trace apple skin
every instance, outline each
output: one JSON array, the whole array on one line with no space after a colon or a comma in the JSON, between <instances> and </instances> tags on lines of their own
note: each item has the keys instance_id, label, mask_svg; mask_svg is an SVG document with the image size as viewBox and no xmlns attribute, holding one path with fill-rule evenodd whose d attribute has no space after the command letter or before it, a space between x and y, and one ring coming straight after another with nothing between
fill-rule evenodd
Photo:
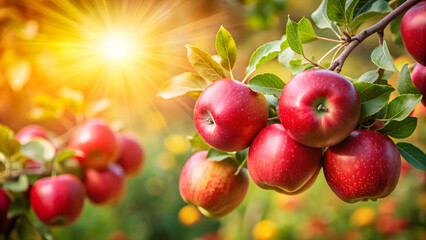
<instances>
[{"instance_id":1,"label":"apple skin","mask_svg":"<svg viewBox=\"0 0 426 240\"><path fill-rule=\"evenodd\" d=\"M41 138L48 139L47 136L46 130L40 126L36 125L28 125L17 132L16 136L15 136L18 141L22 144L25 144L37 137Z\"/></svg>"},{"instance_id":2,"label":"apple skin","mask_svg":"<svg viewBox=\"0 0 426 240\"><path fill-rule=\"evenodd\" d=\"M71 225L79 218L84 206L84 200L86 196L84 186L80 180L71 174L66 174L58 176L43 178L35 182L30 191L30 202L35 214L45 225L53 227L58 226L62 227Z\"/></svg>"},{"instance_id":3,"label":"apple skin","mask_svg":"<svg viewBox=\"0 0 426 240\"><path fill-rule=\"evenodd\" d=\"M0 188L0 235L3 234L7 234L11 229L12 228L16 218L10 219L7 218L7 213L9 209L10 203L10 199L6 192L6 190L2 188Z\"/></svg>"},{"instance_id":4,"label":"apple skin","mask_svg":"<svg viewBox=\"0 0 426 240\"><path fill-rule=\"evenodd\" d=\"M76 130L72 135L69 142L68 147L76 152L75 158L86 168L90 168L105 169L110 164L118 160L120 152L120 146L117 138L115 134L103 119L93 119L89 120L79 127Z\"/></svg>"},{"instance_id":5,"label":"apple skin","mask_svg":"<svg viewBox=\"0 0 426 240\"><path fill-rule=\"evenodd\" d=\"M131 177L135 176L142 170L145 160L145 155L142 146L138 140L134 137L130 135L126 134L119 134L119 140L121 147L121 155L117 162L123 169L127 177Z\"/></svg>"},{"instance_id":6,"label":"apple skin","mask_svg":"<svg viewBox=\"0 0 426 240\"><path fill-rule=\"evenodd\" d=\"M381 133L371 130L364 129L351 132L349 137L339 144L326 149L323 156L323 171L328 184L336 195L345 202L352 203L359 201L375 200L386 197L393 191L397 184L399 179L401 168L401 159L399 151L393 141L387 136Z\"/></svg>"},{"instance_id":7,"label":"apple skin","mask_svg":"<svg viewBox=\"0 0 426 240\"><path fill-rule=\"evenodd\" d=\"M320 69L312 69L303 72L292 78L284 88L281 95L279 103L279 117L288 135L296 141L304 145L311 147L320 148L334 145L344 140L355 128L359 120L361 107L359 95L353 84L341 75L332 71Z\"/></svg>"},{"instance_id":8,"label":"apple skin","mask_svg":"<svg viewBox=\"0 0 426 240\"><path fill-rule=\"evenodd\" d=\"M181 172L179 183L180 194L185 202L198 206L201 213L209 217L216 218L221 217L227 214L237 207L243 200L248 190L249 182L245 169L241 169L238 175L234 175L239 166L232 159L228 159L218 162L210 161L206 160L208 151L202 151L193 155L185 164Z\"/></svg>"},{"instance_id":9,"label":"apple skin","mask_svg":"<svg viewBox=\"0 0 426 240\"><path fill-rule=\"evenodd\" d=\"M426 106L426 67L420 64L417 64L413 70L411 74L411 77L414 84L419 90L423 97L421 101L424 106ZM426 17L426 13L425 11L425 15Z\"/></svg>"},{"instance_id":10,"label":"apple skin","mask_svg":"<svg viewBox=\"0 0 426 240\"><path fill-rule=\"evenodd\" d=\"M274 190L280 193L289 194L296 194L302 192L314 183L321 167L322 149L308 147L298 143L291 138L281 124L272 124L261 130L257 135L250 146L247 163L249 174L253 181L261 188Z\"/></svg>"},{"instance_id":11,"label":"apple skin","mask_svg":"<svg viewBox=\"0 0 426 240\"><path fill-rule=\"evenodd\" d=\"M242 150L248 147L255 135L267 124L268 116L268 105L266 99L262 94L253 92L247 85L231 79L222 79L213 83L203 91L196 102L193 115L195 126L199 134L207 144L216 149L229 152Z\"/></svg>"},{"instance_id":12,"label":"apple skin","mask_svg":"<svg viewBox=\"0 0 426 240\"><path fill-rule=\"evenodd\" d=\"M426 1L420 1L406 12L401 21L401 33L402 39L406 49L415 60L422 65L426 65L426 17Z\"/></svg>"},{"instance_id":13,"label":"apple skin","mask_svg":"<svg viewBox=\"0 0 426 240\"><path fill-rule=\"evenodd\" d=\"M94 204L104 205L108 204L113 205L117 204L121 201L125 194L126 189L126 185L124 173L123 169L117 164L110 164L107 169L86 169L84 179L84 183L88 197Z\"/></svg>"}]
</instances>

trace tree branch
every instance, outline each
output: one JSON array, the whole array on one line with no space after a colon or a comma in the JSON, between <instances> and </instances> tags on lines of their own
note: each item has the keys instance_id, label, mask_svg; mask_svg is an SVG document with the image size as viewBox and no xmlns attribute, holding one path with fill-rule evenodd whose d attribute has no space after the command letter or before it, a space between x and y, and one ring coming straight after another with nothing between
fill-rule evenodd
<instances>
[{"instance_id":1,"label":"tree branch","mask_svg":"<svg viewBox=\"0 0 426 240\"><path fill-rule=\"evenodd\" d=\"M408 0L378 22L372 26L362 31L357 35L349 39L350 43L345 49L339 57L333 62L329 68L329 70L340 72L343 65L345 61L348 56L363 40L371 35L376 32L383 32L384 28L394 19L408 9L421 0Z\"/></svg>"}]
</instances>

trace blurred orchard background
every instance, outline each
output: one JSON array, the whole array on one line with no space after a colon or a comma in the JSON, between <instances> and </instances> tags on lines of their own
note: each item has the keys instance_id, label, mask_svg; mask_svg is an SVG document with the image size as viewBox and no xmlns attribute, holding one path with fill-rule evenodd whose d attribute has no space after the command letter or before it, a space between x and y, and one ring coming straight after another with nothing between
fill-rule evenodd
<instances>
[{"instance_id":1,"label":"blurred orchard background","mask_svg":"<svg viewBox=\"0 0 426 240\"><path fill-rule=\"evenodd\" d=\"M186 58L185 43L194 44L214 54L215 35L220 26L225 26L235 38L239 52L234 74L236 79L242 79L251 54L261 44L280 38L284 32L287 15L296 21L304 16L308 17L321 4L318 0L133 0L0 0L0 123L7 125L16 131L30 123L37 123L58 134L65 131L69 120L66 114L59 119L55 119L58 110L56 96L73 88L74 98L91 104L107 98L108 109L100 115L112 123L122 126L127 131L136 133L146 150L146 163L143 171L138 177L128 180L127 195L122 203L114 207L95 207L87 200L83 214L75 224L67 228L46 229L39 222L38 227L50 232L55 239L109 239L114 240L137 239L324 239L426 239L426 208L425 173L404 163L401 179L395 191L388 197L380 201L347 204L338 199L327 185L321 172L314 186L298 196L287 196L260 189L251 183L248 195L237 210L220 219L210 219L202 216L195 208L186 206L178 193L178 179L181 168L192 153L188 138L196 133L192 119L192 111L195 100L188 96L167 100L155 96L162 83L169 78L185 71L193 71ZM349 58L342 72L345 76L356 77L376 67L369 60L371 52L377 44L377 38L371 37L362 43ZM99 50L104 39L124 37L129 41L126 55L111 61L107 54L118 54ZM418 130L407 140L426 150L426 111L418 107L414 115L419 117ZM385 31L385 38L398 67L413 61L403 47L394 43ZM265 72L273 72L286 81L290 80L291 72L273 61L259 69ZM332 45L327 42L317 42L306 45L305 52L321 57ZM330 32L314 29L318 34L327 36ZM365 26L379 20L373 17ZM397 76L393 76L393 83L396 84Z\"/></svg>"}]
</instances>

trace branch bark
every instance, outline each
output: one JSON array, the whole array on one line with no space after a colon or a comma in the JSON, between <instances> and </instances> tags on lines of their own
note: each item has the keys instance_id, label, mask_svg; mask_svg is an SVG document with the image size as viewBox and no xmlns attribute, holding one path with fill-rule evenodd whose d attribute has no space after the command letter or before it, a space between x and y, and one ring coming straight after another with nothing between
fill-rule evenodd
<instances>
[{"instance_id":1,"label":"branch bark","mask_svg":"<svg viewBox=\"0 0 426 240\"><path fill-rule=\"evenodd\" d=\"M331 67L330 65L329 70L340 72L343 65L346 59L349 55L364 39L377 32L380 34L386 27L391 21L414 5L421 0L408 0L402 4L374 25L362 31L357 35L350 38L350 43L336 60L332 62Z\"/></svg>"}]
</instances>

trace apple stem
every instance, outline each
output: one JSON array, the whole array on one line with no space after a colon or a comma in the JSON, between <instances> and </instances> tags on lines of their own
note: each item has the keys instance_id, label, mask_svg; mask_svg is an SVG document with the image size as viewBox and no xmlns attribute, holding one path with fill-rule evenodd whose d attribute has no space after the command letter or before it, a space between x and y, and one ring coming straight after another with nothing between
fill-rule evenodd
<instances>
[{"instance_id":1,"label":"apple stem","mask_svg":"<svg viewBox=\"0 0 426 240\"><path fill-rule=\"evenodd\" d=\"M241 170L246 162L247 162L247 156L241 164L240 164L238 168L234 174L235 176L238 175Z\"/></svg>"},{"instance_id":2,"label":"apple stem","mask_svg":"<svg viewBox=\"0 0 426 240\"><path fill-rule=\"evenodd\" d=\"M328 108L323 104L321 103L317 106L317 110L321 112L328 112Z\"/></svg>"},{"instance_id":3,"label":"apple stem","mask_svg":"<svg viewBox=\"0 0 426 240\"><path fill-rule=\"evenodd\" d=\"M346 59L349 55L363 40L371 35L376 32L382 31L388 24L398 16L403 13L414 5L421 0L408 0L402 4L378 22L372 26L362 31L357 35L349 39L348 42L350 42L348 46L336 60L332 62L331 67L330 65L329 70L333 71L340 72L344 63Z\"/></svg>"}]
</instances>

